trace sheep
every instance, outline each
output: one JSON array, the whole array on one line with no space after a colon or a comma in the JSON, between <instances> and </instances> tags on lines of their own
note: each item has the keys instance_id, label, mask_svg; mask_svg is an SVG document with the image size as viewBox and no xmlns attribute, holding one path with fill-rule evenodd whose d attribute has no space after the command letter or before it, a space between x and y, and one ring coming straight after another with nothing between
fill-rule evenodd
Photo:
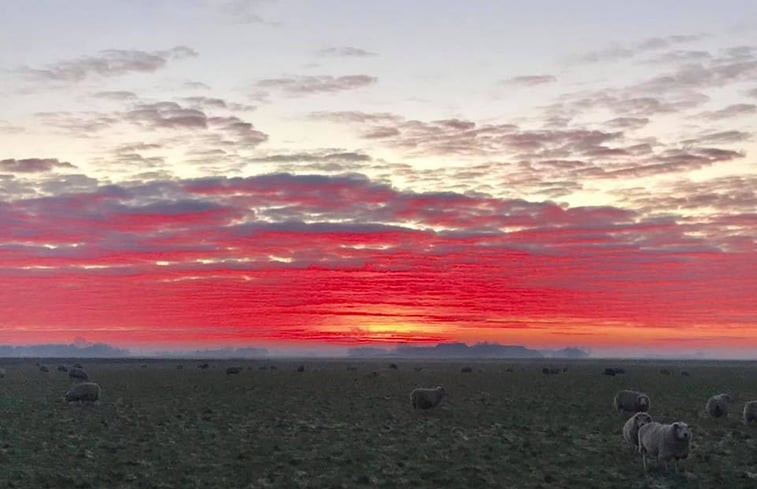
<instances>
[{"instance_id":1,"label":"sheep","mask_svg":"<svg viewBox=\"0 0 757 489\"><path fill-rule=\"evenodd\" d=\"M638 447L642 457L643 469L647 472L647 456L656 458L658 462L664 462L667 471L667 463L671 458L674 462L675 472L678 473L678 460L688 458L689 450L692 435L686 423L678 421L671 424L664 424L653 422L642 425L639 429L638 438Z\"/></svg>"},{"instance_id":2,"label":"sheep","mask_svg":"<svg viewBox=\"0 0 757 489\"><path fill-rule=\"evenodd\" d=\"M397 370L398 369L398 365L394 363L391 363L389 366L390 370L391 369Z\"/></svg>"},{"instance_id":3,"label":"sheep","mask_svg":"<svg viewBox=\"0 0 757 489\"><path fill-rule=\"evenodd\" d=\"M412 391L410 395L411 403L413 409L419 409L426 410L439 405L442 400L446 395L445 389L441 386L438 386L433 388L417 388Z\"/></svg>"},{"instance_id":4,"label":"sheep","mask_svg":"<svg viewBox=\"0 0 757 489\"><path fill-rule=\"evenodd\" d=\"M605 368L604 373L604 375L613 376L617 375L616 374L616 372L614 368Z\"/></svg>"},{"instance_id":5,"label":"sheep","mask_svg":"<svg viewBox=\"0 0 757 489\"><path fill-rule=\"evenodd\" d=\"M203 369L207 369L209 368L209 364L207 363L203 363L199 365L198 364L198 368Z\"/></svg>"},{"instance_id":6,"label":"sheep","mask_svg":"<svg viewBox=\"0 0 757 489\"><path fill-rule=\"evenodd\" d=\"M638 436L639 428L644 425L652 422L652 419L650 415L644 412L638 412L627 420L623 428L623 437L627 443L638 446Z\"/></svg>"},{"instance_id":7,"label":"sheep","mask_svg":"<svg viewBox=\"0 0 757 489\"><path fill-rule=\"evenodd\" d=\"M750 401L745 403L743 414L743 420L746 425L753 421L757 421L757 401Z\"/></svg>"},{"instance_id":8,"label":"sheep","mask_svg":"<svg viewBox=\"0 0 757 489\"><path fill-rule=\"evenodd\" d=\"M461 373L471 373L472 371L472 367L466 366L461 368Z\"/></svg>"},{"instance_id":9,"label":"sheep","mask_svg":"<svg viewBox=\"0 0 757 489\"><path fill-rule=\"evenodd\" d=\"M296 371L299 372L304 372L305 370L305 369L304 365L301 365L297 367Z\"/></svg>"},{"instance_id":10,"label":"sheep","mask_svg":"<svg viewBox=\"0 0 757 489\"><path fill-rule=\"evenodd\" d=\"M100 398L101 390L100 386L98 384L91 382L84 382L73 385L65 394L65 400L68 402L83 402L92 403L96 401Z\"/></svg>"},{"instance_id":11,"label":"sheep","mask_svg":"<svg viewBox=\"0 0 757 489\"><path fill-rule=\"evenodd\" d=\"M617 393L613 402L615 409L623 414L626 414L640 412L648 412L651 404L649 397L643 393L631 390L622 390Z\"/></svg>"},{"instance_id":12,"label":"sheep","mask_svg":"<svg viewBox=\"0 0 757 489\"><path fill-rule=\"evenodd\" d=\"M714 418L727 417L729 405L732 401L732 397L727 394L720 394L712 396L706 403L705 412Z\"/></svg>"},{"instance_id":13,"label":"sheep","mask_svg":"<svg viewBox=\"0 0 757 489\"><path fill-rule=\"evenodd\" d=\"M660 372L661 375L670 375L672 374L670 370L666 369L661 369Z\"/></svg>"},{"instance_id":14,"label":"sheep","mask_svg":"<svg viewBox=\"0 0 757 489\"><path fill-rule=\"evenodd\" d=\"M87 381L88 379L88 374L83 370L79 368L71 368L68 374L70 378L75 380L82 381Z\"/></svg>"},{"instance_id":15,"label":"sheep","mask_svg":"<svg viewBox=\"0 0 757 489\"><path fill-rule=\"evenodd\" d=\"M238 374L242 371L242 368L240 367L229 367L226 369L226 373L227 375Z\"/></svg>"},{"instance_id":16,"label":"sheep","mask_svg":"<svg viewBox=\"0 0 757 489\"><path fill-rule=\"evenodd\" d=\"M58 371L63 372L67 372L68 370L68 368L64 365L59 365L57 368Z\"/></svg>"}]
</instances>

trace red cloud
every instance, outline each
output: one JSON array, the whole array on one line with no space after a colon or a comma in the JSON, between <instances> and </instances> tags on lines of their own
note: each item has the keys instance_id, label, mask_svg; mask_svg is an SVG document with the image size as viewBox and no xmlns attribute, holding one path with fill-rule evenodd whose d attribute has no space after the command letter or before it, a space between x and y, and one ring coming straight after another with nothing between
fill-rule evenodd
<instances>
[{"instance_id":1,"label":"red cloud","mask_svg":"<svg viewBox=\"0 0 757 489\"><path fill-rule=\"evenodd\" d=\"M586 338L587 344L604 342L650 344L693 331L719 331L740 326L744 342L757 346L755 308L757 251L741 231L754 224L754 215L735 215L717 224L731 233L708 238L711 222L648 220L633 212L613 207L562 207L553 203L498 199L480 194L408 192L355 175L329 176L276 174L245 178L215 178L99 188L96 192L0 203L0 312L4 319L0 341L25 342L84 335L93 340L123 343L312 341L342 343L462 340L494 340L541 344Z\"/></svg>"}]
</instances>

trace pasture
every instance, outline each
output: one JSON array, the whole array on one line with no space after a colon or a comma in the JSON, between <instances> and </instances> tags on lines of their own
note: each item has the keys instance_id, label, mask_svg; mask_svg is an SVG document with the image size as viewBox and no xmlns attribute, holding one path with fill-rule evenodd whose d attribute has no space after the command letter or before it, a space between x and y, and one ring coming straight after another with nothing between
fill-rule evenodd
<instances>
[{"instance_id":1,"label":"pasture","mask_svg":"<svg viewBox=\"0 0 757 489\"><path fill-rule=\"evenodd\" d=\"M61 363L70 366L75 360L43 360L50 372L41 372L34 359L0 359L8 374L0 380L0 488L360 488L487 488L757 488L757 427L741 424L743 401L757 399L757 363L742 362L668 362L531 360L463 361L405 360L258 360L254 361L174 360L79 360L92 380L102 385L102 399L94 405L65 404L62 397L72 381L55 367ZM649 393L652 403L650 414L659 422L686 421L693 432L692 449L681 476L655 468L645 477L638 454L621 440L624 418L611 409L615 392L628 387ZM444 385L449 396L437 409L414 413L407 397L414 387ZM737 398L729 418L716 420L701 417L708 396L728 391ZM609 366L625 368L625 374L607 377L602 371ZM559 367L560 374L544 375L543 367ZM242 366L238 374L226 375L227 367Z\"/></svg>"}]
</instances>

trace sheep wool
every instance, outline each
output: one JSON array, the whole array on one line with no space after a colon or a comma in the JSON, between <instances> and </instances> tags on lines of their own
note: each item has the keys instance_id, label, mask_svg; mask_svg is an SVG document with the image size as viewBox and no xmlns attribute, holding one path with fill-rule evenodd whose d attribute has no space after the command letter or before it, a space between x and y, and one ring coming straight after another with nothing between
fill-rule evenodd
<instances>
[{"instance_id":1,"label":"sheep wool","mask_svg":"<svg viewBox=\"0 0 757 489\"><path fill-rule=\"evenodd\" d=\"M91 382L84 382L73 385L65 395L65 400L68 402L87 402L92 403L100 399L101 388L98 384Z\"/></svg>"},{"instance_id":2,"label":"sheep wool","mask_svg":"<svg viewBox=\"0 0 757 489\"><path fill-rule=\"evenodd\" d=\"M440 386L433 388L417 388L412 391L410 395L411 402L413 409L420 409L424 410L432 408L438 405L446 395L445 389Z\"/></svg>"},{"instance_id":3,"label":"sheep wool","mask_svg":"<svg viewBox=\"0 0 757 489\"><path fill-rule=\"evenodd\" d=\"M651 406L651 402L648 396L643 393L631 390L622 390L617 393L613 403L616 410L624 414L630 414L638 412L648 412Z\"/></svg>"},{"instance_id":4,"label":"sheep wool","mask_svg":"<svg viewBox=\"0 0 757 489\"><path fill-rule=\"evenodd\" d=\"M757 401L750 401L745 403L743 414L743 420L746 425L754 421L757 421Z\"/></svg>"},{"instance_id":5,"label":"sheep wool","mask_svg":"<svg viewBox=\"0 0 757 489\"><path fill-rule=\"evenodd\" d=\"M82 381L87 381L88 379L88 375L83 369L79 368L71 368L68 374L70 378L75 380Z\"/></svg>"},{"instance_id":6,"label":"sheep wool","mask_svg":"<svg viewBox=\"0 0 757 489\"><path fill-rule=\"evenodd\" d=\"M623 428L623 437L626 442L637 447L639 443L638 438L638 433L641 426L652 422L652 419L650 415L644 412L638 412L627 420Z\"/></svg>"},{"instance_id":7,"label":"sheep wool","mask_svg":"<svg viewBox=\"0 0 757 489\"><path fill-rule=\"evenodd\" d=\"M675 422L671 424L663 424L656 422L651 422L640 427L638 433L639 451L642 455L642 461L645 472L647 468L647 456L665 464L673 460L676 472L678 472L678 460L688 458L690 444L692 436L687 424L683 422Z\"/></svg>"},{"instance_id":8,"label":"sheep wool","mask_svg":"<svg viewBox=\"0 0 757 489\"><path fill-rule=\"evenodd\" d=\"M728 394L717 394L708 399L705 407L706 413L710 416L715 418L726 417L728 416L729 405L732 400Z\"/></svg>"}]
</instances>

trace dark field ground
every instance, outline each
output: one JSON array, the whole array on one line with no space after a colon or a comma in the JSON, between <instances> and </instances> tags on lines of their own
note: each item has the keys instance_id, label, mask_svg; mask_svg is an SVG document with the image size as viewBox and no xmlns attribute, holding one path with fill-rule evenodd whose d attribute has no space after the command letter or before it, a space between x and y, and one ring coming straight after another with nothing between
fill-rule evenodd
<instances>
[{"instance_id":1,"label":"dark field ground","mask_svg":"<svg viewBox=\"0 0 757 489\"><path fill-rule=\"evenodd\" d=\"M388 368L390 361L210 361L210 369L200 370L198 361L81 361L89 375L104 388L102 400L94 406L68 405L61 400L70 383L67 374L55 370L56 365L73 361L45 361L51 372L41 373L32 360L0 359L8 374L0 382L0 487L35 488L260 488L443 487L466 488L757 488L757 427L745 427L739 420L744 400L757 399L757 363L500 361L472 363L397 360L398 370ZM685 420L693 432L692 453L681 476L655 469L645 478L638 455L621 441L622 419L610 406L616 390L635 387L651 395L653 418L662 421ZM407 395L413 387L445 385L449 400L430 412L412 412ZM732 392L737 398L729 419L704 419L701 414L706 398L718 392ZM568 367L568 372L548 376L540 373L543 366ZM613 377L601 375L606 366L624 367L627 373ZM244 366L239 375L225 375L226 366ZM660 368L671 369L673 376L660 375ZM473 373L461 373L462 366L473 366ZM305 372L295 372L299 364L305 365ZM259 369L273 364L278 369Z\"/></svg>"}]
</instances>

